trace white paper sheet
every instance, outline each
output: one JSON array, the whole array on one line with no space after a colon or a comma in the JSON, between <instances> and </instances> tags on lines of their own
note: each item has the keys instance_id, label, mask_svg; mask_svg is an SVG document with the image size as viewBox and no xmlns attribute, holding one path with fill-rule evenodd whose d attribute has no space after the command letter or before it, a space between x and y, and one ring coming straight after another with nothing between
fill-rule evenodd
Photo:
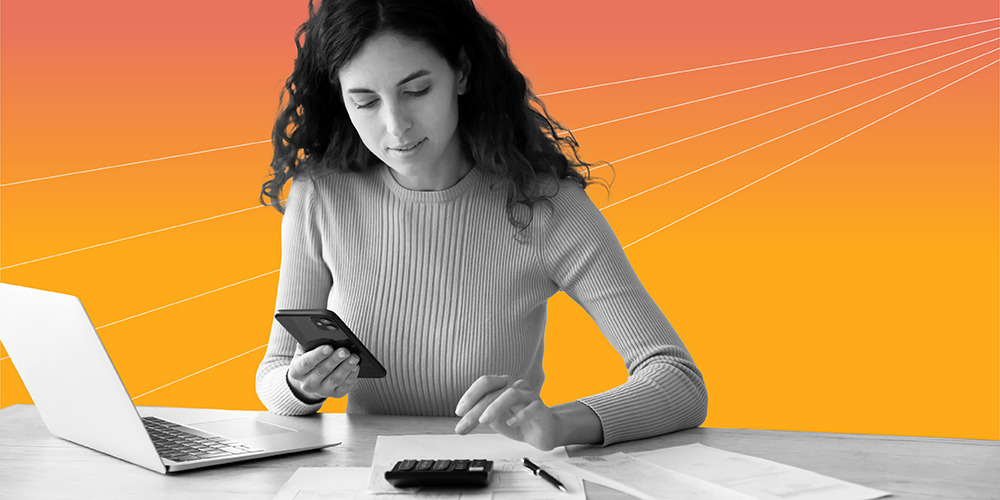
<instances>
[{"instance_id":1,"label":"white paper sheet","mask_svg":"<svg viewBox=\"0 0 1000 500\"><path fill-rule=\"evenodd\" d=\"M574 473L584 479L610 487L645 500L752 500L748 496L730 489L684 474L663 468L622 453L617 453L601 456L585 456L566 459L562 461Z\"/></svg>"},{"instance_id":2,"label":"white paper sheet","mask_svg":"<svg viewBox=\"0 0 1000 500\"><path fill-rule=\"evenodd\" d=\"M381 499L387 496L413 495L413 490L404 490L393 487L384 478L384 472L392 467L397 461L407 459L435 459L480 458L494 461L494 470L490 486L480 492L467 492L453 495L447 498L478 499L557 500L586 499L582 480L557 468L556 460L567 456L565 449L561 447L549 452L542 452L529 445L509 439L498 434L469 434L465 435L434 435L378 436L375 448L368 488L369 492L379 494ZM560 491L544 480L531 474L520 462L521 457L527 457L546 470L562 482L567 489L566 493Z\"/></svg>"},{"instance_id":3,"label":"white paper sheet","mask_svg":"<svg viewBox=\"0 0 1000 500\"><path fill-rule=\"evenodd\" d=\"M755 457L730 452L698 444L692 444L645 452L633 453L629 455L647 462L724 486L762 500L868 500L890 495L890 493L843 481L802 469Z\"/></svg>"},{"instance_id":4,"label":"white paper sheet","mask_svg":"<svg viewBox=\"0 0 1000 500\"><path fill-rule=\"evenodd\" d=\"M371 468L347 467L304 467L297 470L276 495L274 500L321 500L340 499L363 500L401 500L405 498L418 498L424 500L457 500L542 499L561 500L575 498L552 487L550 491L536 492L542 486L529 480L539 480L527 473L494 475L490 489L483 491L449 491L445 492L423 491L407 491L387 493L374 493L367 491ZM528 488L518 487L518 483L506 480L504 476L511 476L528 485Z\"/></svg>"},{"instance_id":5,"label":"white paper sheet","mask_svg":"<svg viewBox=\"0 0 1000 500\"><path fill-rule=\"evenodd\" d=\"M338 499L367 500L378 498L366 491L368 476L370 468L366 467L302 467L297 470L290 479L286 482L275 496L273 500L301 500Z\"/></svg>"}]
</instances>

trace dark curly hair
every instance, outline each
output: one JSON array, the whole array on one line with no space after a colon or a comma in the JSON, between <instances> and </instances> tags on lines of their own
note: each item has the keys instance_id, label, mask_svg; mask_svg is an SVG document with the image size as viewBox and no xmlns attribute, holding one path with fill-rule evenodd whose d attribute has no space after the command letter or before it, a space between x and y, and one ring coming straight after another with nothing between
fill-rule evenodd
<instances>
[{"instance_id":1,"label":"dark curly hair","mask_svg":"<svg viewBox=\"0 0 1000 500\"><path fill-rule=\"evenodd\" d=\"M464 154L483 170L495 174L507 188L507 219L520 230L531 224L533 206L552 197L559 184L546 182L552 179L570 179L585 188L591 182L590 165L579 158L578 144L572 134L549 115L543 103L530 89L526 79L513 64L503 34L479 13L472 0L324 0L317 11L309 0L309 18L296 31L297 56L291 76L287 79L279 102L284 102L271 135L274 151L271 176L263 185L259 202L285 211L280 199L285 182L302 173L312 174L321 169L361 172L381 164L375 155L367 149L351 122L341 96L338 72L359 52L366 41L379 34L390 32L425 41L455 68L459 67L462 48L472 63L468 91L459 97L459 132Z\"/></svg>"}]
</instances>

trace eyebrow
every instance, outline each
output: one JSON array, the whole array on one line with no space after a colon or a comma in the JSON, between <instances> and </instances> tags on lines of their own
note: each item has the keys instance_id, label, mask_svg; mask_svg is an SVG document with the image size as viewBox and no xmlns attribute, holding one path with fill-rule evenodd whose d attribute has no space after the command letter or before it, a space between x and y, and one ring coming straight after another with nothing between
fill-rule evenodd
<instances>
[{"instance_id":1,"label":"eyebrow","mask_svg":"<svg viewBox=\"0 0 1000 500\"><path fill-rule=\"evenodd\" d=\"M410 81L420 77L430 75L429 71L425 69L420 70L416 71L405 77L397 83L397 87L405 84ZM369 89L359 88L352 88L347 91L348 94L361 93L377 93L374 91Z\"/></svg>"}]
</instances>

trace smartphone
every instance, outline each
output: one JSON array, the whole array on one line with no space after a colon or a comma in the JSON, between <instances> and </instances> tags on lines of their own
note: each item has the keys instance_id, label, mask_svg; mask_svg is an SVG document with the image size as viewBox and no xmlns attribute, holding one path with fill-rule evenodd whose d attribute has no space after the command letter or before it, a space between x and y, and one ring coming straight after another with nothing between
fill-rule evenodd
<instances>
[{"instance_id":1,"label":"smartphone","mask_svg":"<svg viewBox=\"0 0 1000 500\"><path fill-rule=\"evenodd\" d=\"M386 376L386 370L374 356L335 313L328 310L296 309L292 310L279 310L275 315L276 319L303 347L306 352L323 345L329 345L336 349L343 347L360 358L358 378L381 378Z\"/></svg>"}]
</instances>

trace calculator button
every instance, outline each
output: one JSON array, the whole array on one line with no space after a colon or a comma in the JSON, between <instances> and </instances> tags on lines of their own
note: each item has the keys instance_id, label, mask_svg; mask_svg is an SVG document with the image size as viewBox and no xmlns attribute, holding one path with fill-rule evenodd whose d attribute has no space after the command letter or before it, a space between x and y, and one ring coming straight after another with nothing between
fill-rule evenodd
<instances>
[{"instance_id":1,"label":"calculator button","mask_svg":"<svg viewBox=\"0 0 1000 500\"><path fill-rule=\"evenodd\" d=\"M397 465L397 470L406 471L412 470L416 466L417 462L416 460L402 460Z\"/></svg>"},{"instance_id":2,"label":"calculator button","mask_svg":"<svg viewBox=\"0 0 1000 500\"><path fill-rule=\"evenodd\" d=\"M434 465L433 470L438 471L444 471L448 470L451 464L451 460L437 460Z\"/></svg>"},{"instance_id":3,"label":"calculator button","mask_svg":"<svg viewBox=\"0 0 1000 500\"><path fill-rule=\"evenodd\" d=\"M420 460L416 466L416 470L421 471L426 471L431 469L434 463L434 460Z\"/></svg>"},{"instance_id":4,"label":"calculator button","mask_svg":"<svg viewBox=\"0 0 1000 500\"><path fill-rule=\"evenodd\" d=\"M454 463L454 471L464 471L468 469L470 464L470 460L455 460Z\"/></svg>"}]
</instances>

